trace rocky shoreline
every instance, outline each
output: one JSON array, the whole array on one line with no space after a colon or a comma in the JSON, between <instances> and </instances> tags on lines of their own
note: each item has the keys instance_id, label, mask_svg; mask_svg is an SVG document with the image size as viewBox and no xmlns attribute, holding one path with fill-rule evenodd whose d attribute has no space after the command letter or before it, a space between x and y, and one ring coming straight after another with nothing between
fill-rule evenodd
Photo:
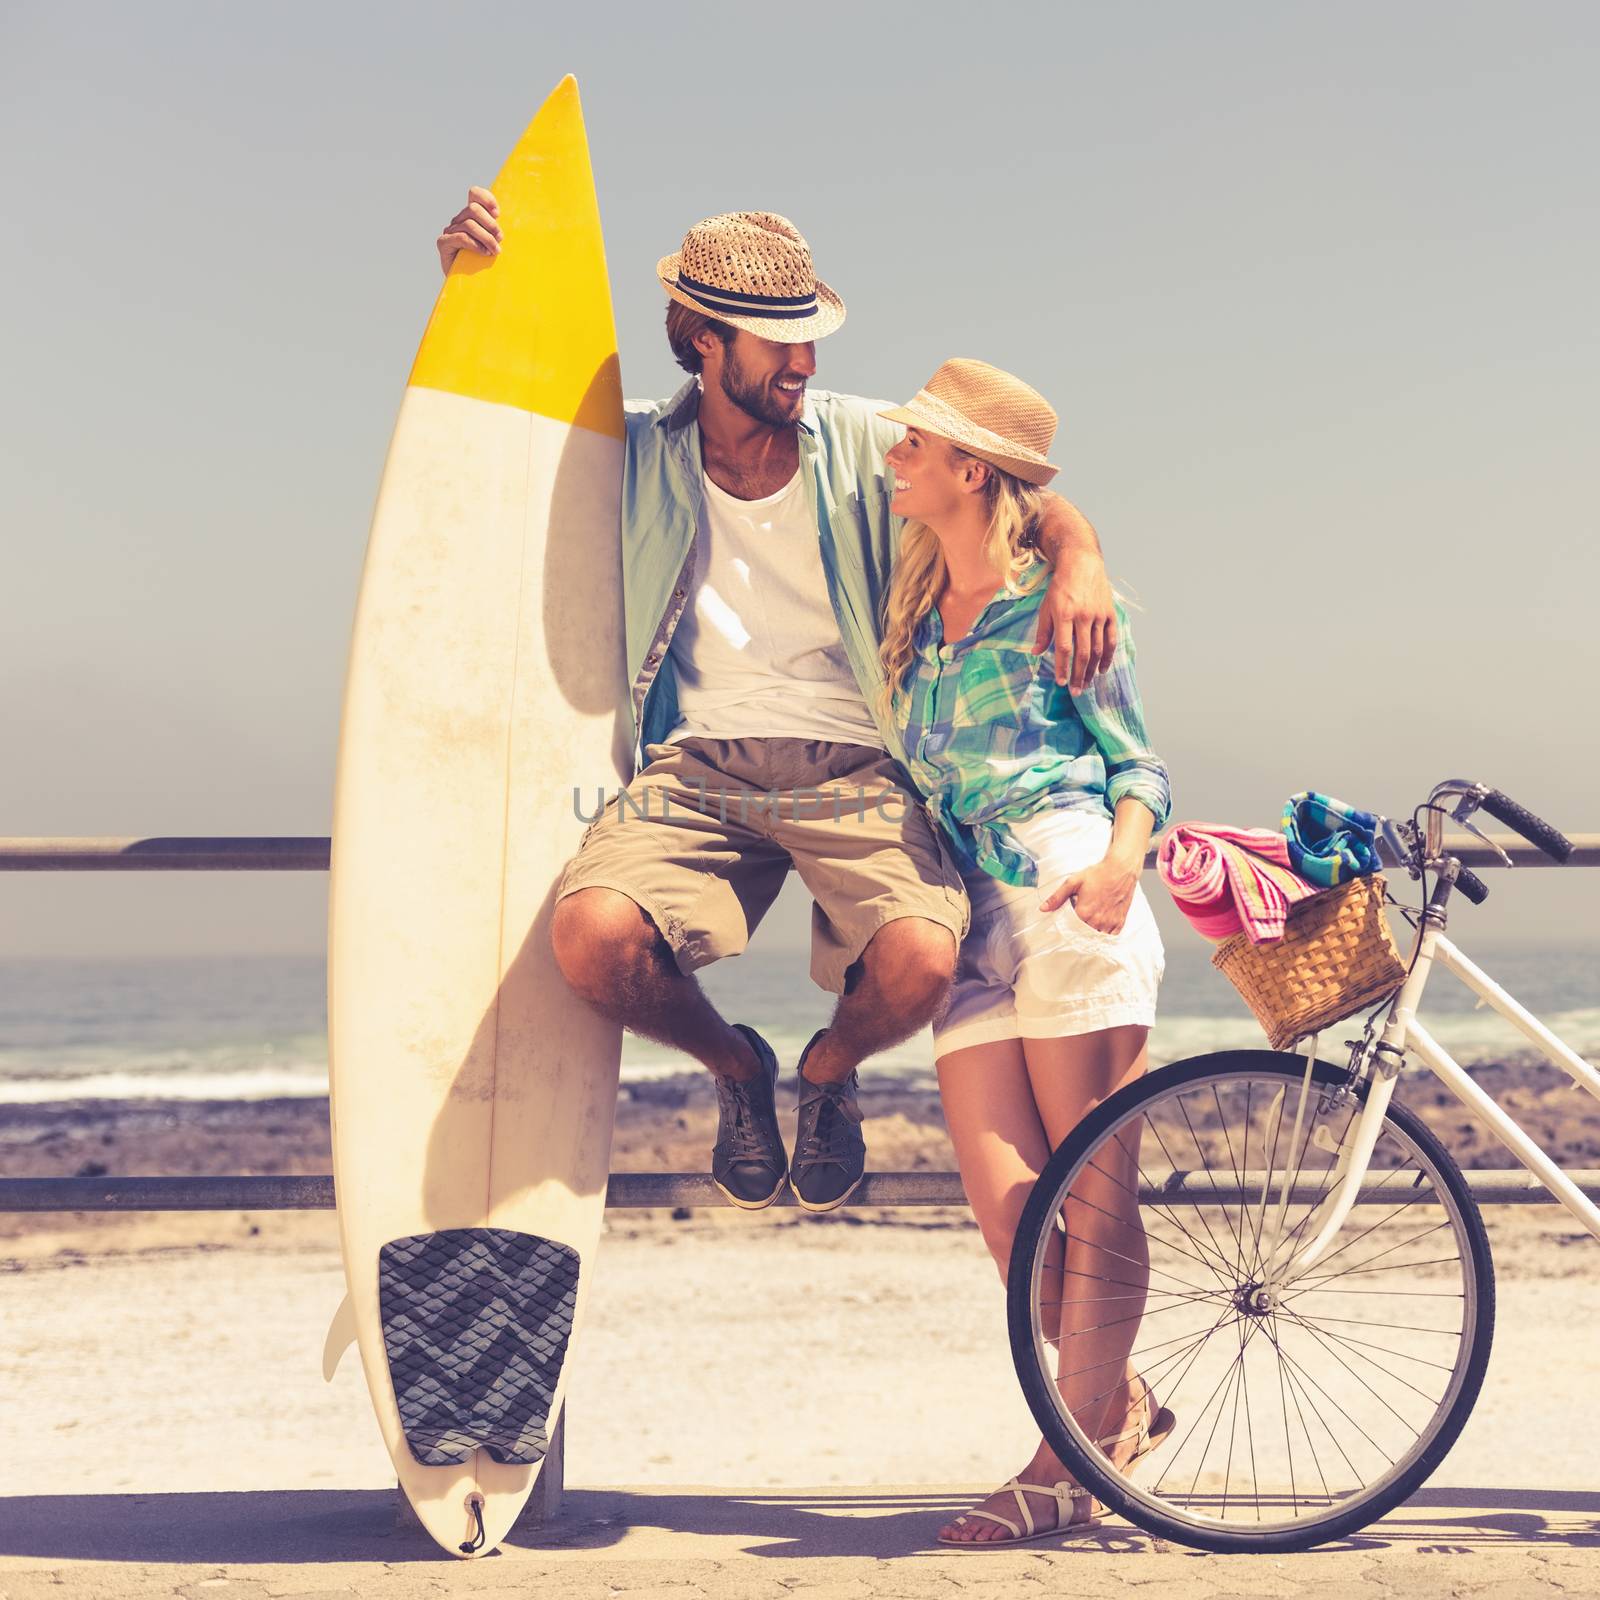
<instances>
[{"instance_id":1,"label":"rocky shoreline","mask_svg":"<svg viewBox=\"0 0 1600 1600\"><path fill-rule=\"evenodd\" d=\"M5 1106L0 1112L0 1171L11 1177L261 1175L326 1174L331 1166L327 1099L310 1097L244 1101L82 1101ZM212 1214L0 1214L4 1254L32 1257L39 1251L146 1248L150 1239L225 1244L299 1236L331 1238L332 1218L326 1213ZM715 1134L715 1098L704 1074L623 1084L619 1097L612 1166L618 1172L704 1171ZM1600 1168L1600 1105L1549 1064L1525 1058L1473 1068L1478 1081L1555 1156L1569 1167ZM955 1165L934 1087L869 1072L861 1085L871 1166L877 1170L950 1171ZM1418 1070L1402 1080L1401 1097L1419 1110L1464 1167L1510 1167L1512 1159L1431 1074ZM780 1119L793 1137L793 1088L780 1086ZM877 1221L925 1225L930 1217L886 1211ZM656 1213L629 1213L628 1227L649 1226Z\"/></svg>"}]
</instances>

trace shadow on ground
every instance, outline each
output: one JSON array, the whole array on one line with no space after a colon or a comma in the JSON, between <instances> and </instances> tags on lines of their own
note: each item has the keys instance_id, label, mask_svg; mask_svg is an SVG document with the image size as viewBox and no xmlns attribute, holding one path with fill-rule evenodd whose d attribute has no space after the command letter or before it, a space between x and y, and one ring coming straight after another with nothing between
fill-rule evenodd
<instances>
[{"instance_id":1,"label":"shadow on ground","mask_svg":"<svg viewBox=\"0 0 1600 1600\"><path fill-rule=\"evenodd\" d=\"M311 1490L138 1495L8 1497L0 1500L0 1557L137 1563L282 1564L451 1561L419 1529L397 1525L394 1491ZM628 1555L731 1558L898 1557L939 1551L933 1536L941 1521L972 1503L967 1492L861 1490L769 1492L578 1489L567 1491L562 1518L547 1527L519 1525L507 1542L506 1553L573 1554L616 1550L626 1541ZM1443 1486L1425 1489L1381 1523L1329 1549L1366 1553L1387 1548L1446 1553L1498 1550L1600 1548L1600 1492ZM1134 1553L1157 1545L1140 1531L1115 1522L1064 1543L1105 1553Z\"/></svg>"},{"instance_id":2,"label":"shadow on ground","mask_svg":"<svg viewBox=\"0 0 1600 1600\"><path fill-rule=\"evenodd\" d=\"M561 1519L548 1527L517 1530L511 1544L539 1552L612 1550L624 1539L666 1547L687 1536L714 1546L717 1555L767 1558L860 1557L883 1559L944 1551L934 1536L945 1521L969 1508L978 1496L966 1491L845 1489L782 1492L567 1490ZM1132 1549L1147 1541L1133 1530L1118 1524L1075 1537L1073 1544L1107 1551Z\"/></svg>"}]
</instances>

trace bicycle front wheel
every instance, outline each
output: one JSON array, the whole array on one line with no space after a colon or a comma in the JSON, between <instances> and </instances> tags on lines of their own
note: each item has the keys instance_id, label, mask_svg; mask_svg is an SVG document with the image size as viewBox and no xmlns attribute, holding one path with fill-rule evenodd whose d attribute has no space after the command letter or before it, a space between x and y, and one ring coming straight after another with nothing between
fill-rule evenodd
<instances>
[{"instance_id":1,"label":"bicycle front wheel","mask_svg":"<svg viewBox=\"0 0 1600 1600\"><path fill-rule=\"evenodd\" d=\"M1398 1505L1428 1477L1453 1444L1478 1394L1490 1351L1494 1311L1492 1264L1481 1216L1457 1165L1414 1113L1390 1101L1358 1202L1316 1261L1300 1264L1324 1224L1365 1094L1337 1066L1270 1051L1233 1051L1189 1059L1148 1074L1096 1108L1054 1154L1030 1195L1013 1249L1008 1284L1010 1335L1018 1376L1046 1440L1084 1485L1116 1512L1157 1536L1211 1551L1292 1551L1346 1535ZM1159 1423L1148 1441L1126 1425L1145 1411Z\"/></svg>"}]
</instances>

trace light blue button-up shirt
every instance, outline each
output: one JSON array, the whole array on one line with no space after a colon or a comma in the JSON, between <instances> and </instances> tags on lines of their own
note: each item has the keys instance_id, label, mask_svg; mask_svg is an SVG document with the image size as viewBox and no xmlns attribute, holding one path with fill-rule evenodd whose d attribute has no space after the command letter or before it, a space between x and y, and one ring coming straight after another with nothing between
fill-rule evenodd
<instances>
[{"instance_id":1,"label":"light blue button-up shirt","mask_svg":"<svg viewBox=\"0 0 1600 1600\"><path fill-rule=\"evenodd\" d=\"M669 400L626 404L627 443L622 496L622 543L628 678L631 688L637 763L645 745L664 741L679 722L676 670L669 647L693 587L700 542L703 461L697 420L699 385L693 378ZM883 458L902 431L878 415L887 403L825 392L808 392L799 423L800 469L815 522L829 597L853 674L889 753L904 764L906 755L901 731L879 713L881 613L903 522L889 510L893 489Z\"/></svg>"}]
</instances>

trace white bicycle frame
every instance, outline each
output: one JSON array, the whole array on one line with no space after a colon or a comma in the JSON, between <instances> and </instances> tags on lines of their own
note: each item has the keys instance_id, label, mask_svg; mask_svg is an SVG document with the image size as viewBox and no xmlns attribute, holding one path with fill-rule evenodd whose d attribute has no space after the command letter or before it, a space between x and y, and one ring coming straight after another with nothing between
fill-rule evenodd
<instances>
[{"instance_id":1,"label":"white bicycle frame","mask_svg":"<svg viewBox=\"0 0 1600 1600\"><path fill-rule=\"evenodd\" d=\"M1295 1173L1285 1172L1262 1284L1269 1294L1280 1292L1313 1266L1342 1227L1356 1201L1407 1051L1413 1051L1594 1236L1600 1240L1600 1210L1549 1156L1417 1021L1416 1009L1436 960L1586 1089L1600 1099L1600 1074L1466 957L1430 919L1419 927L1410 973L1390 1006L1379 1047L1369 1052L1368 1061L1376 1064L1364 1110L1347 1130L1338 1154L1339 1178L1317 1207L1330 1206L1317 1234L1306 1245L1286 1250L1281 1227L1301 1159L1295 1155ZM1310 1079L1317 1041L1313 1036L1307 1047L1308 1062L1290 1151L1303 1153L1299 1141L1309 1097L1327 1093ZM1263 1184L1263 1215L1271 1178L1269 1173Z\"/></svg>"}]
</instances>

